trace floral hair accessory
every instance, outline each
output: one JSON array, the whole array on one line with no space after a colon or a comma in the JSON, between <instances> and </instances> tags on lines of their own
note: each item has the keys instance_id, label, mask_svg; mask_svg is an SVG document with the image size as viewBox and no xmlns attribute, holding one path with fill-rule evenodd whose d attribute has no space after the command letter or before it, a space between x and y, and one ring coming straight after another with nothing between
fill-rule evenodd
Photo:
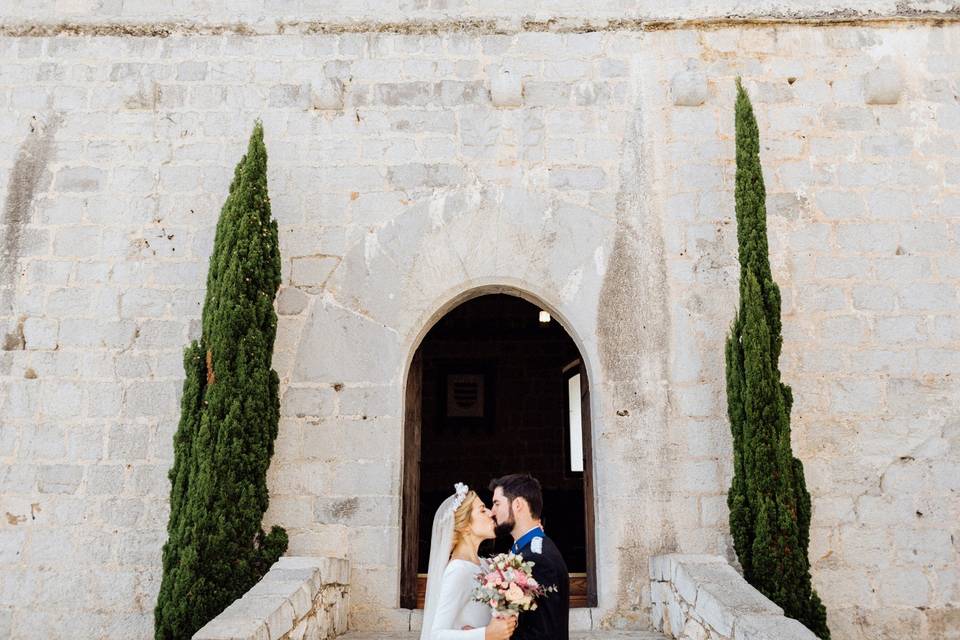
<instances>
[{"instance_id":1,"label":"floral hair accessory","mask_svg":"<svg viewBox=\"0 0 960 640\"><path fill-rule=\"evenodd\" d=\"M455 511L461 506L470 488L466 484L458 482L454 485L455 489L455 498L452 506L452 510Z\"/></svg>"}]
</instances>

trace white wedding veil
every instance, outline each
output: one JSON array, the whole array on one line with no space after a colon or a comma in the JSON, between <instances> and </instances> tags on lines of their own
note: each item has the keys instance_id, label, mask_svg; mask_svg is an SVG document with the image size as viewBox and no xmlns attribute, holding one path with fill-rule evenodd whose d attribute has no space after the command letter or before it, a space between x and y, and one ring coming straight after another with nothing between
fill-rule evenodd
<instances>
[{"instance_id":1,"label":"white wedding veil","mask_svg":"<svg viewBox=\"0 0 960 640\"><path fill-rule=\"evenodd\" d=\"M468 487L460 482L455 485L456 493L445 499L438 509L434 518L431 538L424 611L420 640L429 640L441 592L441 581L452 551L454 528L454 514L456 510L462 503L468 491Z\"/></svg>"}]
</instances>

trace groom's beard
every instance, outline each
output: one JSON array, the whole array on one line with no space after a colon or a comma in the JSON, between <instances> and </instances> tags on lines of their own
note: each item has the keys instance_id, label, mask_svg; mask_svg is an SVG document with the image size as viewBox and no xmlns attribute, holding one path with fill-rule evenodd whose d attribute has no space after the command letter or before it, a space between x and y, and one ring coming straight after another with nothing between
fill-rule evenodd
<instances>
[{"instance_id":1,"label":"groom's beard","mask_svg":"<svg viewBox=\"0 0 960 640\"><path fill-rule=\"evenodd\" d=\"M512 537L512 531L515 525L515 520L511 507L507 521L503 522L498 521L495 530L495 534L499 537L508 535Z\"/></svg>"}]
</instances>

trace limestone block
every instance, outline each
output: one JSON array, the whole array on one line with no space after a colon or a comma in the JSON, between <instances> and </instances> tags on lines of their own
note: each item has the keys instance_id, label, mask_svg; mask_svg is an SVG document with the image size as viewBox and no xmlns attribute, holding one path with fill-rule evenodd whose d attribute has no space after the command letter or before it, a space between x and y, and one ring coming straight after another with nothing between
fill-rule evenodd
<instances>
[{"instance_id":1,"label":"limestone block","mask_svg":"<svg viewBox=\"0 0 960 640\"><path fill-rule=\"evenodd\" d=\"M605 86L592 81L583 81L576 84L573 90L574 103L578 106L588 106L596 104L601 98L605 97Z\"/></svg>"},{"instance_id":2,"label":"limestone block","mask_svg":"<svg viewBox=\"0 0 960 640\"><path fill-rule=\"evenodd\" d=\"M313 635L307 636L311 621L315 626L316 622L313 615L302 620L300 620L285 638L284 640L302 640L307 637L311 638L316 637Z\"/></svg>"},{"instance_id":3,"label":"limestone block","mask_svg":"<svg viewBox=\"0 0 960 640\"><path fill-rule=\"evenodd\" d=\"M307 615L313 607L313 599L312 576L304 580L281 580L271 570L265 577L246 593L244 597L271 598L276 602L283 601L288 603L292 609L292 615L291 620L299 619ZM271 625L271 635L275 634Z\"/></svg>"},{"instance_id":4,"label":"limestone block","mask_svg":"<svg viewBox=\"0 0 960 640\"><path fill-rule=\"evenodd\" d=\"M326 497L318 497L315 503L314 512L318 524L324 524L354 526L386 526L390 524L390 515L395 499L384 497L348 497L344 498Z\"/></svg>"},{"instance_id":5,"label":"limestone block","mask_svg":"<svg viewBox=\"0 0 960 640\"><path fill-rule=\"evenodd\" d=\"M350 565L349 561L343 558L334 558L326 557L322 558L321 573L325 578L325 582L329 584L346 585L350 583Z\"/></svg>"},{"instance_id":6,"label":"limestone block","mask_svg":"<svg viewBox=\"0 0 960 640\"><path fill-rule=\"evenodd\" d=\"M706 76L701 72L690 70L685 70L674 75L671 81L671 95L675 106L699 106L705 103L707 96L707 83Z\"/></svg>"},{"instance_id":7,"label":"limestone block","mask_svg":"<svg viewBox=\"0 0 960 640\"><path fill-rule=\"evenodd\" d=\"M105 175L103 171L94 167L64 167L57 172L55 179L54 186L56 190L64 192L91 192L98 191L106 180Z\"/></svg>"},{"instance_id":8,"label":"limestone block","mask_svg":"<svg viewBox=\"0 0 960 640\"><path fill-rule=\"evenodd\" d=\"M911 253L948 253L950 243L948 227L945 223L927 222L914 222L901 227L901 246L904 252Z\"/></svg>"},{"instance_id":9,"label":"limestone block","mask_svg":"<svg viewBox=\"0 0 960 640\"><path fill-rule=\"evenodd\" d=\"M439 163L433 164L412 163L390 167L387 172L387 179L394 188L412 192L447 187L461 186L469 182L469 174L460 165Z\"/></svg>"},{"instance_id":10,"label":"limestone block","mask_svg":"<svg viewBox=\"0 0 960 640\"><path fill-rule=\"evenodd\" d=\"M339 78L326 78L311 84L311 108L318 110L328 110L339 111L344 108L344 101L345 90L343 81Z\"/></svg>"},{"instance_id":11,"label":"limestone block","mask_svg":"<svg viewBox=\"0 0 960 640\"><path fill-rule=\"evenodd\" d=\"M393 464L378 460L368 461L348 461L338 462L334 464L329 484L329 491L334 495L357 497L390 495L393 484L394 474Z\"/></svg>"},{"instance_id":12,"label":"limestone block","mask_svg":"<svg viewBox=\"0 0 960 640\"><path fill-rule=\"evenodd\" d=\"M569 610L569 629L572 631L583 629L589 629L593 627L592 616L592 610L585 608L575 608Z\"/></svg>"},{"instance_id":13,"label":"limestone block","mask_svg":"<svg viewBox=\"0 0 960 640\"><path fill-rule=\"evenodd\" d=\"M682 563L677 563L673 577L673 585L679 597L691 604L696 602L698 587L695 577L691 575L686 565Z\"/></svg>"},{"instance_id":14,"label":"limestone block","mask_svg":"<svg viewBox=\"0 0 960 640\"><path fill-rule=\"evenodd\" d=\"M296 417L313 417L330 416L335 412L336 406L335 392L328 386L317 388L311 388L289 387L283 395L282 404L282 415Z\"/></svg>"},{"instance_id":15,"label":"limestone block","mask_svg":"<svg viewBox=\"0 0 960 640\"><path fill-rule=\"evenodd\" d=\"M322 558L303 556L281 556L271 569L283 570L312 569L319 569L324 566L326 558Z\"/></svg>"},{"instance_id":16,"label":"limestone block","mask_svg":"<svg viewBox=\"0 0 960 640\"><path fill-rule=\"evenodd\" d=\"M184 339L185 330L189 326L187 322L177 321L165 321L148 319L136 322L130 321L122 321L109 333L110 343L122 347L129 343L120 342L129 335L130 340L137 330L136 345L139 349L161 348L167 345L181 343ZM191 333L191 337L199 337L199 322ZM61 340L65 332L61 329Z\"/></svg>"},{"instance_id":17,"label":"limestone block","mask_svg":"<svg viewBox=\"0 0 960 640\"><path fill-rule=\"evenodd\" d=\"M345 387L339 393L340 405L339 414L346 416L363 416L367 417L378 416L396 416L400 409L398 396L389 387Z\"/></svg>"},{"instance_id":18,"label":"limestone block","mask_svg":"<svg viewBox=\"0 0 960 640\"><path fill-rule=\"evenodd\" d=\"M246 640L250 639L287 640L294 638L327 638L332 630L339 634L346 630L346 618L339 622L336 617L346 610L342 605L346 593L342 587L330 585L326 579L321 579L321 572L331 573L346 578L346 560L308 557L282 557L271 569L261 581L209 623L194 636L194 640Z\"/></svg>"},{"instance_id":19,"label":"limestone block","mask_svg":"<svg viewBox=\"0 0 960 640\"><path fill-rule=\"evenodd\" d=\"M673 632L678 632L683 629L686 617L685 612L679 599L674 598L669 601L667 607L667 614L664 626L663 631L669 635Z\"/></svg>"},{"instance_id":20,"label":"limestone block","mask_svg":"<svg viewBox=\"0 0 960 640\"><path fill-rule=\"evenodd\" d=\"M652 581L668 581L672 578L673 560L673 555L659 555L657 556L651 556L649 560L649 576Z\"/></svg>"},{"instance_id":21,"label":"limestone block","mask_svg":"<svg viewBox=\"0 0 960 640\"><path fill-rule=\"evenodd\" d=\"M853 219L863 217L866 209L862 198L859 194L846 191L823 191L816 194L815 200L821 211L827 218L836 219Z\"/></svg>"},{"instance_id":22,"label":"limestone block","mask_svg":"<svg viewBox=\"0 0 960 640\"><path fill-rule=\"evenodd\" d=\"M310 86L305 84L279 84L270 88L268 102L269 106L279 109L289 108L302 109L306 108L310 102L311 97ZM269 123L267 125L269 129Z\"/></svg>"},{"instance_id":23,"label":"limestone block","mask_svg":"<svg viewBox=\"0 0 960 640\"><path fill-rule=\"evenodd\" d=\"M21 452L24 457L35 460L48 459L58 459L63 457L66 453L64 428L56 424L44 423L24 425L22 429L21 442Z\"/></svg>"},{"instance_id":24,"label":"limestone block","mask_svg":"<svg viewBox=\"0 0 960 640\"><path fill-rule=\"evenodd\" d=\"M138 520L143 512L143 501L140 499L127 499L112 497L103 501L100 505L100 518L107 524L122 528L131 528L136 525Z\"/></svg>"},{"instance_id":25,"label":"limestone block","mask_svg":"<svg viewBox=\"0 0 960 640\"><path fill-rule=\"evenodd\" d=\"M550 82L531 80L524 83L523 90L523 98L527 106L534 107L566 107L569 103L571 90L569 84L564 82Z\"/></svg>"},{"instance_id":26,"label":"limestone block","mask_svg":"<svg viewBox=\"0 0 960 640\"><path fill-rule=\"evenodd\" d=\"M96 465L87 467L86 484L86 490L88 494L95 495L102 495L117 494L121 492L124 484L124 476L125 474L123 465Z\"/></svg>"},{"instance_id":27,"label":"limestone block","mask_svg":"<svg viewBox=\"0 0 960 640\"><path fill-rule=\"evenodd\" d=\"M726 621L730 621L732 627L733 618L747 612L767 613L777 615L782 614L782 609L766 598L750 585L726 563L712 565L699 565L697 578L700 583L696 608L697 612L709 625L728 636L731 629L724 630Z\"/></svg>"},{"instance_id":28,"label":"limestone block","mask_svg":"<svg viewBox=\"0 0 960 640\"><path fill-rule=\"evenodd\" d=\"M76 416L80 413L83 399L83 389L74 383L51 380L43 383L44 392L42 399L42 410L45 415L51 417L71 417Z\"/></svg>"},{"instance_id":29,"label":"limestone block","mask_svg":"<svg viewBox=\"0 0 960 640\"><path fill-rule=\"evenodd\" d=\"M312 256L308 257L294 258L292 262L290 280L295 285L309 287L322 287L339 263L340 259L334 256Z\"/></svg>"},{"instance_id":30,"label":"limestone block","mask_svg":"<svg viewBox=\"0 0 960 640\"><path fill-rule=\"evenodd\" d=\"M65 465L61 464L41 467L39 480L37 485L40 493L50 493L71 494L75 492L79 486L83 476L83 467L75 465Z\"/></svg>"},{"instance_id":31,"label":"limestone block","mask_svg":"<svg viewBox=\"0 0 960 640\"><path fill-rule=\"evenodd\" d=\"M10 565L17 562L19 556L23 553L26 537L26 530L13 530L8 529L0 531L0 564L6 565Z\"/></svg>"},{"instance_id":32,"label":"limestone block","mask_svg":"<svg viewBox=\"0 0 960 640\"><path fill-rule=\"evenodd\" d=\"M315 303L304 334L292 381L363 382L388 382L393 376L392 367L384 364L397 362L398 345L395 332L387 327L342 307L324 301L324 305ZM326 358L313 357L317 353L326 353ZM366 349L356 349L357 344L366 344Z\"/></svg>"},{"instance_id":33,"label":"limestone block","mask_svg":"<svg viewBox=\"0 0 960 640\"><path fill-rule=\"evenodd\" d=\"M864 76L864 99L867 104L880 105L888 105L897 104L904 89L902 76L896 69L888 67L873 69Z\"/></svg>"},{"instance_id":34,"label":"limestone block","mask_svg":"<svg viewBox=\"0 0 960 640\"><path fill-rule=\"evenodd\" d=\"M550 168L550 187L565 190L596 190L603 189L606 184L606 176L604 171L599 167L561 167Z\"/></svg>"},{"instance_id":35,"label":"limestone block","mask_svg":"<svg viewBox=\"0 0 960 640\"><path fill-rule=\"evenodd\" d=\"M757 635L758 638L776 638L776 630L797 631L795 627L783 617L782 609L766 598L750 585L720 556L692 556L672 555L653 558L650 566L660 576L668 571L666 567L672 565L672 577L662 582L653 579L651 586L651 597L655 611L653 615L656 625L669 635L684 638L732 638L735 629L772 628L775 635ZM740 621L751 616L753 621L741 626ZM662 611L666 607L666 618ZM801 635L797 638L813 637Z\"/></svg>"},{"instance_id":36,"label":"limestone block","mask_svg":"<svg viewBox=\"0 0 960 640\"><path fill-rule=\"evenodd\" d=\"M180 63L177 68L177 72L176 79L180 81L196 81L205 80L207 73L207 63L200 61L186 61Z\"/></svg>"},{"instance_id":37,"label":"limestone block","mask_svg":"<svg viewBox=\"0 0 960 640\"><path fill-rule=\"evenodd\" d=\"M124 408L127 415L136 416L153 416L162 415L174 412L178 409L176 399L178 395L178 386L171 382L134 382L127 387L124 399L125 404Z\"/></svg>"},{"instance_id":38,"label":"limestone block","mask_svg":"<svg viewBox=\"0 0 960 640\"><path fill-rule=\"evenodd\" d=\"M332 622L332 627L335 634L340 635L346 633L348 627L349 611L345 600L341 600L333 609ZM324 621L329 620L330 616L324 616Z\"/></svg>"},{"instance_id":39,"label":"limestone block","mask_svg":"<svg viewBox=\"0 0 960 640\"><path fill-rule=\"evenodd\" d=\"M832 386L830 407L832 412L839 414L870 412L874 408L880 404L882 392L882 381L870 379L838 379Z\"/></svg>"},{"instance_id":40,"label":"limestone block","mask_svg":"<svg viewBox=\"0 0 960 640\"><path fill-rule=\"evenodd\" d=\"M118 461L125 461L142 459L146 457L148 449L148 431L141 425L115 425L110 428L108 435L108 451L110 459Z\"/></svg>"},{"instance_id":41,"label":"limestone block","mask_svg":"<svg viewBox=\"0 0 960 640\"><path fill-rule=\"evenodd\" d=\"M260 620L248 619L240 617L226 617L222 614L208 623L194 634L192 640L271 640L270 633L266 626L262 624Z\"/></svg>"},{"instance_id":42,"label":"limestone block","mask_svg":"<svg viewBox=\"0 0 960 640\"><path fill-rule=\"evenodd\" d=\"M30 350L41 349L56 349L59 329L59 322L55 319L32 317L25 320L23 326L23 333L25 348Z\"/></svg>"},{"instance_id":43,"label":"limestone block","mask_svg":"<svg viewBox=\"0 0 960 640\"><path fill-rule=\"evenodd\" d=\"M278 640L293 628L294 618L294 611L292 603L285 599L279 600L275 597L253 598L248 599L244 597L247 601L246 608L247 615L257 617L264 614L263 618L270 632L270 640Z\"/></svg>"},{"instance_id":44,"label":"limestone block","mask_svg":"<svg viewBox=\"0 0 960 640\"><path fill-rule=\"evenodd\" d=\"M132 289L125 292L121 295L121 317L156 317L164 315L169 301L169 293L158 289Z\"/></svg>"},{"instance_id":45,"label":"limestone block","mask_svg":"<svg viewBox=\"0 0 960 640\"><path fill-rule=\"evenodd\" d=\"M25 380L21 381L13 381L5 383L2 396L4 401L3 408L5 416L12 418L22 418L34 416L40 404L41 395L39 382L35 380Z\"/></svg>"},{"instance_id":46,"label":"limestone block","mask_svg":"<svg viewBox=\"0 0 960 640\"><path fill-rule=\"evenodd\" d=\"M651 625L655 630L662 631L664 627L664 617L666 606L665 602L653 602L651 608Z\"/></svg>"},{"instance_id":47,"label":"limestone block","mask_svg":"<svg viewBox=\"0 0 960 640\"><path fill-rule=\"evenodd\" d=\"M490 87L492 102L498 108L520 107L523 103L523 84L519 73L506 68L496 68L490 71Z\"/></svg>"},{"instance_id":48,"label":"limestone block","mask_svg":"<svg viewBox=\"0 0 960 640\"><path fill-rule=\"evenodd\" d=\"M692 617L687 619L682 631L681 637L685 640L707 640L707 638L711 637L708 631L701 622Z\"/></svg>"},{"instance_id":49,"label":"limestone block","mask_svg":"<svg viewBox=\"0 0 960 640\"><path fill-rule=\"evenodd\" d=\"M914 311L927 310L933 311L955 309L957 305L956 292L954 285L936 283L914 283L902 289L899 294L900 306L905 309Z\"/></svg>"},{"instance_id":50,"label":"limestone block","mask_svg":"<svg viewBox=\"0 0 960 640\"><path fill-rule=\"evenodd\" d=\"M736 628L731 640L815 640L816 636L802 624L796 620L779 615L757 614L749 614L738 618Z\"/></svg>"}]
</instances>

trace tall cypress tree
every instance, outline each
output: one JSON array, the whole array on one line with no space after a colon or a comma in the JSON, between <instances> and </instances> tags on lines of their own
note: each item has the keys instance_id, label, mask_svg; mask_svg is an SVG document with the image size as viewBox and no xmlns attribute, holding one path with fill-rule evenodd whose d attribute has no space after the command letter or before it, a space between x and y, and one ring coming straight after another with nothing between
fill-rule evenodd
<instances>
[{"instance_id":1,"label":"tall cypress tree","mask_svg":"<svg viewBox=\"0 0 960 640\"><path fill-rule=\"evenodd\" d=\"M726 375L729 418L733 437L734 475L728 495L729 521L734 543L746 580L821 638L829 640L825 609L812 586L808 550L811 507L801 461L792 455L790 436L790 415L793 399L790 387L781 381L778 365L782 346L780 293L770 270L766 223L765 192L759 156L759 132L749 98L738 77L735 113L736 161L735 203L740 268L740 305L726 343Z\"/></svg>"},{"instance_id":2,"label":"tall cypress tree","mask_svg":"<svg viewBox=\"0 0 960 640\"><path fill-rule=\"evenodd\" d=\"M276 222L271 217L262 126L258 121L254 128L246 154L238 165L217 225L202 317L202 336L185 349L185 373L180 422L174 438L174 463L169 475L171 483L171 506L167 541L163 549L163 575L155 613L155 638L166 640L185 640L255 584L287 548L287 534L277 525L266 535L260 526L268 504L266 474L274 449L279 420L278 375L270 368L277 323L273 303L280 281L280 257Z\"/></svg>"}]
</instances>

